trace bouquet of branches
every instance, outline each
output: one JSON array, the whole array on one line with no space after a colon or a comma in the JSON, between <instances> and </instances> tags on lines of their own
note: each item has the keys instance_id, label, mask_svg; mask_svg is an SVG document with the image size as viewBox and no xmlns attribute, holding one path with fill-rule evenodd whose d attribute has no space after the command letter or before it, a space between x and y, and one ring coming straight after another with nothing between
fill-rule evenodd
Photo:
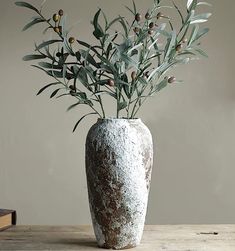
<instances>
[{"instance_id":1,"label":"bouquet of branches","mask_svg":"<svg viewBox=\"0 0 235 251\"><path fill-rule=\"evenodd\" d=\"M207 21L212 13L197 13L197 7L201 5L210 5L209 3L196 0L187 0L182 10L174 1L154 0L153 6L144 12L138 10L134 0L132 7L126 7L130 13L129 17L118 16L110 21L101 8L95 13L92 23L94 31L92 35L96 38L97 44L92 44L70 35L66 24L66 16L62 9L48 18L43 15L43 4L39 9L26 2L15 2L17 6L28 8L36 13L30 22L23 27L24 31L39 23L46 25L43 34L49 31L54 32L54 38L35 45L35 53L24 57L24 61L39 60L38 64L33 66L43 71L55 80L51 83L47 84L39 90L38 95L49 88L53 88L50 98L70 96L76 101L67 109L70 110L82 104L90 107L91 111L78 120L74 128L74 132L78 125L86 116L95 114L102 118L106 117L103 99L105 95L111 96L116 104L115 118L124 117L128 119L133 119L147 99L157 93L169 84L176 84L181 82L174 77L167 75L170 69L180 64L185 64L201 55L208 56L200 47L200 39L209 32L208 28L200 28L199 25ZM175 10L175 17L173 18L166 14L168 8ZM165 2L171 4L165 6Z\"/></svg>"}]
</instances>

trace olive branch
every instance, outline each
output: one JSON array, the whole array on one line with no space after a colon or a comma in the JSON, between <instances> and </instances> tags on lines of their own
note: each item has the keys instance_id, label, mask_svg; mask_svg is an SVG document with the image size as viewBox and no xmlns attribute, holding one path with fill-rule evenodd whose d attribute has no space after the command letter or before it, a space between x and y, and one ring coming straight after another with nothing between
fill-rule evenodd
<instances>
[{"instance_id":1,"label":"olive branch","mask_svg":"<svg viewBox=\"0 0 235 251\"><path fill-rule=\"evenodd\" d=\"M116 101L116 117L123 116L128 119L134 119L145 101L169 85L183 82L174 77L167 75L168 71L178 65L188 63L199 56L208 56L200 47L200 39L209 32L209 28L200 28L199 25L207 21L211 13L196 14L197 7L201 5L210 5L209 3L196 0L188 0L185 7L182 11L173 0L170 5L162 5L163 0L154 0L153 5L143 17L133 0L133 7L126 6L131 16L131 23L124 16L119 16L110 21L101 8L95 13L92 23L94 29L93 35L97 40L97 44L93 45L69 35L66 23L66 17L62 9L48 18L42 14L43 6L38 8L26 2L15 2L17 6L24 7L36 12L37 16L34 16L30 22L24 26L23 31L27 30L37 24L42 23L46 25L43 34L51 30L55 33L55 38L35 45L35 54L23 56L25 61L38 60L38 64L33 66L55 79L55 81L44 86L38 91L37 96L49 88L53 88L50 98L59 98L67 96L73 97L76 101L67 109L68 111L80 105L87 105L92 111L83 116L76 124L73 131L75 131L78 125L85 117L95 114L102 118L106 117L103 98L108 95ZM175 20L165 14L168 8L175 10L181 22L181 26L176 28L174 24ZM103 21L101 26L101 17Z\"/></svg>"}]
</instances>

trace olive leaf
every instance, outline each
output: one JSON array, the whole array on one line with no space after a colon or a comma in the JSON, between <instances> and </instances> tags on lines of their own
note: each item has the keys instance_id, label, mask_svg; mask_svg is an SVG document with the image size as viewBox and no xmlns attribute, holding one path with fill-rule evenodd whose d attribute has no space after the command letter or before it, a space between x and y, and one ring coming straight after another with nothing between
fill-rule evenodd
<instances>
[{"instance_id":1,"label":"olive leaf","mask_svg":"<svg viewBox=\"0 0 235 251\"><path fill-rule=\"evenodd\" d=\"M55 92L54 90L50 96L50 98L52 98L58 93L61 88L56 89Z\"/></svg>"},{"instance_id":2,"label":"olive leaf","mask_svg":"<svg viewBox=\"0 0 235 251\"><path fill-rule=\"evenodd\" d=\"M190 9L191 4L192 6L193 0L188 0L187 3L187 9Z\"/></svg>"},{"instance_id":3,"label":"olive leaf","mask_svg":"<svg viewBox=\"0 0 235 251\"><path fill-rule=\"evenodd\" d=\"M200 14L192 17L190 20L190 24L203 23L208 21L208 18L213 14L209 13L203 13L205 14Z\"/></svg>"},{"instance_id":4,"label":"olive leaf","mask_svg":"<svg viewBox=\"0 0 235 251\"><path fill-rule=\"evenodd\" d=\"M47 46L55 43L61 42L63 41L56 39L58 40L51 40L43 42L37 46L37 50L39 50Z\"/></svg>"},{"instance_id":5,"label":"olive leaf","mask_svg":"<svg viewBox=\"0 0 235 251\"><path fill-rule=\"evenodd\" d=\"M32 5L26 2L21 1L17 1L16 3L15 1L15 5L20 6L18 7L23 7L33 10L38 13L39 13L38 9Z\"/></svg>"},{"instance_id":6,"label":"olive leaf","mask_svg":"<svg viewBox=\"0 0 235 251\"><path fill-rule=\"evenodd\" d=\"M118 103L118 108L117 106L118 111L120 111L126 108L128 104L127 103L125 100L124 102L122 102Z\"/></svg>"},{"instance_id":7,"label":"olive leaf","mask_svg":"<svg viewBox=\"0 0 235 251\"><path fill-rule=\"evenodd\" d=\"M48 88L55 85L62 84L59 82L53 82L55 83L51 83L47 85L40 89L36 95L38 96L39 95Z\"/></svg>"},{"instance_id":8,"label":"olive leaf","mask_svg":"<svg viewBox=\"0 0 235 251\"><path fill-rule=\"evenodd\" d=\"M95 29L93 33L94 36L98 39L99 39L104 36L104 33L101 27L98 22L99 17L100 15L101 9L99 9L95 15L93 21L94 29Z\"/></svg>"},{"instance_id":9,"label":"olive leaf","mask_svg":"<svg viewBox=\"0 0 235 251\"><path fill-rule=\"evenodd\" d=\"M58 65L53 64L46 62L40 62L37 64L44 68L53 69L62 69L62 67Z\"/></svg>"},{"instance_id":10,"label":"olive leaf","mask_svg":"<svg viewBox=\"0 0 235 251\"><path fill-rule=\"evenodd\" d=\"M42 59L46 58L46 56L45 55L41 55L31 54L32 55L27 55L23 57L24 62L25 61L28 61Z\"/></svg>"},{"instance_id":11,"label":"olive leaf","mask_svg":"<svg viewBox=\"0 0 235 251\"><path fill-rule=\"evenodd\" d=\"M109 23L106 29L107 29L107 30L111 28L112 24L113 25L122 19L124 18L120 16L116 18Z\"/></svg>"},{"instance_id":12,"label":"olive leaf","mask_svg":"<svg viewBox=\"0 0 235 251\"><path fill-rule=\"evenodd\" d=\"M95 53L98 54L100 53L95 49L97 48L102 49L102 47L98 46L92 46L85 42L80 40L77 40L78 43L89 49Z\"/></svg>"},{"instance_id":13,"label":"olive leaf","mask_svg":"<svg viewBox=\"0 0 235 251\"><path fill-rule=\"evenodd\" d=\"M95 60L89 53L89 51L85 51L81 49L79 50L81 55L85 60L85 62L87 62L96 67L97 68L99 68L99 66Z\"/></svg>"},{"instance_id":14,"label":"olive leaf","mask_svg":"<svg viewBox=\"0 0 235 251\"><path fill-rule=\"evenodd\" d=\"M172 50L172 47L175 47L176 43L176 32L174 31L171 32L171 37L167 39L167 43L165 47L165 54L164 58L166 59L168 57Z\"/></svg>"},{"instance_id":15,"label":"olive leaf","mask_svg":"<svg viewBox=\"0 0 235 251\"><path fill-rule=\"evenodd\" d=\"M76 103L71 105L67 108L67 112L71 110L81 104L81 102L79 101Z\"/></svg>"},{"instance_id":16,"label":"olive leaf","mask_svg":"<svg viewBox=\"0 0 235 251\"><path fill-rule=\"evenodd\" d=\"M25 31L36 24L44 22L47 22L45 20L39 17L40 18L36 18L34 19L23 27L22 31Z\"/></svg>"},{"instance_id":17,"label":"olive leaf","mask_svg":"<svg viewBox=\"0 0 235 251\"><path fill-rule=\"evenodd\" d=\"M46 23L45 33L49 28L58 37L35 45L35 54L23 56L23 61L37 60L38 64L32 66L44 72L51 77L55 78L57 82L48 84L39 90L38 95L52 86L61 85L51 93L50 97L72 96L78 100L66 110L72 109L80 104L86 105L94 111L83 116L75 125L74 132L83 118L94 113L105 118L105 111L103 105L103 98L110 95L115 101L117 119L119 116L119 112L125 109L128 118L134 118L146 99L164 88L168 85L169 78L164 78L166 73L178 65L188 63L199 55L208 56L200 47L200 39L208 33L209 29L204 27L200 28L200 23L206 22L212 13L202 13L197 11L197 6L211 6L206 2L195 0L187 0L184 4L184 9L174 0L169 1L169 5L164 5L162 0L154 0L154 5L146 10L149 16L139 21L136 17L138 11L134 0L132 0L133 6L127 8L131 13L132 23L126 17L119 15L109 21L105 13L99 8L92 19L93 29L93 35L99 40L97 44L92 45L88 42L74 38L77 44L73 44L70 39L75 36L68 36L70 31L66 29L66 15L62 15L59 22L55 25L51 20L44 16L41 10L26 2L16 2L17 6L24 7L35 11L38 15L33 17L22 29L27 30L37 24ZM151 22L156 22L156 18L162 8L171 8L170 15L175 12L180 22L176 21L163 10L162 19L154 25L149 26ZM173 75L174 83L181 83ZM113 27L117 27L117 31L111 31ZM58 27L59 31L53 28ZM61 93L63 88L65 92Z\"/></svg>"},{"instance_id":18,"label":"olive leaf","mask_svg":"<svg viewBox=\"0 0 235 251\"><path fill-rule=\"evenodd\" d=\"M202 5L212 6L212 5L206 2L200 2L196 4L199 5L197 6Z\"/></svg>"},{"instance_id":19,"label":"olive leaf","mask_svg":"<svg viewBox=\"0 0 235 251\"><path fill-rule=\"evenodd\" d=\"M76 132L74 131L78 128L77 127L82 120L86 117L90 115L94 115L98 113L93 112L91 113L89 113L81 117L75 125L73 129L73 132Z\"/></svg>"}]
</instances>

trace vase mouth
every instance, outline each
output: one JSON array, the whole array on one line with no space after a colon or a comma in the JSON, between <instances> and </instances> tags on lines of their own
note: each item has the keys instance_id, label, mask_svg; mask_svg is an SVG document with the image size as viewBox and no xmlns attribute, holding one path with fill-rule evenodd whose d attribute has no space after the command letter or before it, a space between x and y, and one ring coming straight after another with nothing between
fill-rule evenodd
<instances>
[{"instance_id":1,"label":"vase mouth","mask_svg":"<svg viewBox=\"0 0 235 251\"><path fill-rule=\"evenodd\" d=\"M113 117L109 117L105 118L98 118L97 120L98 122L111 121L126 121L135 122L139 122L142 120L139 118L129 118L123 117L119 118Z\"/></svg>"}]
</instances>

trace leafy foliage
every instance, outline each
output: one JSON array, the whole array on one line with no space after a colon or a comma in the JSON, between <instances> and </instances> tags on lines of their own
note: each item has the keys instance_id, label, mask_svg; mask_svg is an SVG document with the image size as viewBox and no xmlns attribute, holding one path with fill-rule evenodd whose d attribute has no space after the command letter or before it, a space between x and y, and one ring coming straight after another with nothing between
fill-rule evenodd
<instances>
[{"instance_id":1,"label":"leafy foliage","mask_svg":"<svg viewBox=\"0 0 235 251\"><path fill-rule=\"evenodd\" d=\"M187 63L199 56L207 57L206 53L200 48L201 40L208 32L208 28L200 28L200 24L206 22L212 13L197 13L197 7L201 5L210 6L207 2L196 0L187 0L183 10L177 6L176 1L172 1L171 5L167 6L163 5L161 0L153 0L153 6L144 13L132 0L132 7L126 6L131 16L132 22L122 16L118 16L110 20L101 9L97 10L92 21L93 35L97 39L97 44L93 45L88 42L70 36L67 28L66 17L61 9L49 18L42 15L42 6L38 8L26 2L16 2L17 6L29 9L37 14L31 21L24 26L23 31L27 30L40 23L46 25L43 34L51 30L55 32L55 37L35 45L35 54L27 55L22 59L26 61L39 60L38 65L32 65L55 79L53 83L47 84L40 89L37 95L55 86L49 98L70 96L75 100L68 110L85 105L91 108L91 113L86 114L75 124L74 132L79 124L85 117L95 114L104 118L105 114L103 103L103 97L109 95L117 104L116 115L117 119L122 114L129 119L134 118L141 107L148 98L159 92L168 85L183 82L167 74L172 68L178 65ZM178 21L167 15L167 9L175 10ZM181 28L177 25L180 20Z\"/></svg>"}]
</instances>

